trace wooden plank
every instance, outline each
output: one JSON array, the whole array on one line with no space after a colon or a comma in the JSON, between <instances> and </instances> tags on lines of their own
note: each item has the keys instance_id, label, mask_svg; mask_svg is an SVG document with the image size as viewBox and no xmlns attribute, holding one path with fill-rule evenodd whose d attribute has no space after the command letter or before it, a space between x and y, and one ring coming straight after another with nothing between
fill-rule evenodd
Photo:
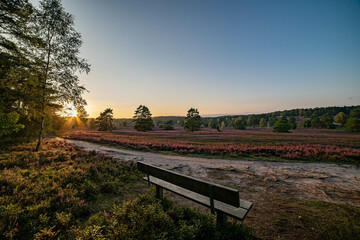
<instances>
[{"instance_id":1,"label":"wooden plank","mask_svg":"<svg viewBox=\"0 0 360 240\"><path fill-rule=\"evenodd\" d=\"M244 200L240 199L240 207L246 209L251 209L252 205L252 202L251 202Z\"/></svg>"},{"instance_id":2,"label":"wooden plank","mask_svg":"<svg viewBox=\"0 0 360 240\"><path fill-rule=\"evenodd\" d=\"M213 185L213 193L214 199L236 207L240 207L239 194L238 190L211 183L200 180L192 177L177 173L161 168L148 164L141 162L137 162L138 168L141 171L145 173L173 184L189 190L193 192L198 193L205 196L210 197L209 185Z\"/></svg>"},{"instance_id":3,"label":"wooden plank","mask_svg":"<svg viewBox=\"0 0 360 240\"><path fill-rule=\"evenodd\" d=\"M205 206L210 208L210 203L209 198L205 196L191 191L175 185L160 179L150 176L150 180L152 184L163 187L164 188L170 191L180 195L186 198ZM214 206L217 211L220 211L234 218L239 220L243 220L246 216L251 207L251 205L249 209L245 209L240 207L235 207L231 205L215 200L214 201ZM147 180L146 176L143 180Z\"/></svg>"}]
</instances>

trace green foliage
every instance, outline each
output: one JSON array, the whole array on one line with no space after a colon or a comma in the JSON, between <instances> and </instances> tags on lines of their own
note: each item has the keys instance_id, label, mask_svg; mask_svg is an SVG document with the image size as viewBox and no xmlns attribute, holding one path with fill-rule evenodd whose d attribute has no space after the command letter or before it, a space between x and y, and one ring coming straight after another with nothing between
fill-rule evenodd
<instances>
[{"instance_id":1,"label":"green foliage","mask_svg":"<svg viewBox=\"0 0 360 240\"><path fill-rule=\"evenodd\" d=\"M255 115L249 115L247 119L247 126L253 126L255 129L256 124L260 121L257 121Z\"/></svg>"},{"instance_id":2,"label":"green foliage","mask_svg":"<svg viewBox=\"0 0 360 240\"><path fill-rule=\"evenodd\" d=\"M318 117L315 117L311 119L311 127L314 128L322 128L322 123L319 119Z\"/></svg>"},{"instance_id":3,"label":"green foliage","mask_svg":"<svg viewBox=\"0 0 360 240\"><path fill-rule=\"evenodd\" d=\"M349 115L351 116L349 117L356 118L360 118L360 107L359 106L351 110Z\"/></svg>"},{"instance_id":4,"label":"green foliage","mask_svg":"<svg viewBox=\"0 0 360 240\"><path fill-rule=\"evenodd\" d=\"M76 238L85 239L180 239L225 239L254 239L251 233L251 229L244 224L240 224L231 222L223 226L217 226L212 216L201 214L187 207L175 207L167 198L159 199L155 198L153 190L144 194L133 200L126 201L120 205L114 205L110 212L105 212L102 214L98 214L90 219L85 225L89 225L84 229L76 228L72 233Z\"/></svg>"},{"instance_id":5,"label":"green foliage","mask_svg":"<svg viewBox=\"0 0 360 240\"><path fill-rule=\"evenodd\" d=\"M302 124L301 123L302 127L306 128L310 128L311 126L311 120L305 119L303 119Z\"/></svg>"},{"instance_id":6,"label":"green foliage","mask_svg":"<svg viewBox=\"0 0 360 240\"><path fill-rule=\"evenodd\" d=\"M24 125L18 123L19 118L19 114L15 113L17 112L3 113L0 109L0 137L10 134L14 132L18 132L20 129L24 128Z\"/></svg>"},{"instance_id":7,"label":"green foliage","mask_svg":"<svg viewBox=\"0 0 360 240\"><path fill-rule=\"evenodd\" d=\"M223 120L227 126L233 126L237 118L241 117L247 124L247 126L254 126L259 125L262 118L267 121L266 125L273 127L278 118L283 116L289 118L293 117L296 119L304 119L308 120L309 118L313 119L318 118L325 114L329 114L330 116L334 116L341 112L342 112L348 116L351 112L355 118L355 116L359 116L360 119L360 106L346 106L342 107L329 107L319 108L297 109L287 110L283 111L279 111L268 113L234 116L224 116L203 118L204 126L212 127L210 125L212 122L214 130L216 128L216 124L220 124ZM321 122L316 122L313 126L301 124L303 127L308 128L312 127L315 128L323 128L328 127Z\"/></svg>"},{"instance_id":8,"label":"green foliage","mask_svg":"<svg viewBox=\"0 0 360 240\"><path fill-rule=\"evenodd\" d=\"M71 226L87 220L94 212L95 203L103 197L102 189L104 188L103 183L110 183L112 191L103 191L116 196L123 191L123 186L127 184L131 186L141 183L141 176L136 169L136 164L117 161L109 157L99 156L92 152L87 152L78 150L68 143L57 141L45 141L42 150L38 152L32 152L33 144L2 149L0 153L0 239L48 239L54 236L67 239L71 236Z\"/></svg>"},{"instance_id":9,"label":"green foliage","mask_svg":"<svg viewBox=\"0 0 360 240\"><path fill-rule=\"evenodd\" d=\"M241 118L237 118L234 123L234 126L232 126L236 129L244 130L246 129L246 125L244 120Z\"/></svg>"},{"instance_id":10,"label":"green foliage","mask_svg":"<svg viewBox=\"0 0 360 240\"><path fill-rule=\"evenodd\" d=\"M335 116L334 121L335 122L341 125L342 128L345 124L347 120L347 116L344 112L340 112Z\"/></svg>"},{"instance_id":11,"label":"green foliage","mask_svg":"<svg viewBox=\"0 0 360 240\"><path fill-rule=\"evenodd\" d=\"M79 85L78 72L89 72L89 66L86 61L78 56L82 42L80 34L73 29L74 17L63 10L60 0L42 0L36 8L27 0L19 0L15 1L3 0L0 5L0 109L6 113L16 112L19 116L19 123L25 126L19 133L13 132L12 136L16 137L20 135L28 140L34 137L35 133L39 135L39 143L36 149L39 149L42 138L48 127L52 125L52 116L66 103L72 103L76 106L86 103L81 96L85 88Z\"/></svg>"},{"instance_id":12,"label":"green foliage","mask_svg":"<svg viewBox=\"0 0 360 240\"><path fill-rule=\"evenodd\" d=\"M172 120L169 120L165 122L162 126L164 130L174 130L174 124Z\"/></svg>"},{"instance_id":13,"label":"green foliage","mask_svg":"<svg viewBox=\"0 0 360 240\"><path fill-rule=\"evenodd\" d=\"M292 117L289 119L289 123L291 127L291 129L296 129L297 127L296 121L294 117Z\"/></svg>"},{"instance_id":14,"label":"green foliage","mask_svg":"<svg viewBox=\"0 0 360 240\"><path fill-rule=\"evenodd\" d=\"M263 118L261 118L259 122L259 126L263 128L266 127L266 120Z\"/></svg>"},{"instance_id":15,"label":"green foliage","mask_svg":"<svg viewBox=\"0 0 360 240\"><path fill-rule=\"evenodd\" d=\"M136 164L115 160L110 157L101 156L93 152L80 151L70 144L59 141L44 141L42 149L37 152L32 152L33 144L12 147L0 153L0 239L148 239L253 239L251 231L246 225L232 222L222 227L217 227L213 216L200 214L187 207L176 207L168 200L155 198L154 189L135 199L130 199L122 203L113 201L104 208L97 207L106 196L111 196L115 199L125 191L133 192L135 187L143 184L142 177L136 168Z\"/></svg>"},{"instance_id":16,"label":"green foliage","mask_svg":"<svg viewBox=\"0 0 360 240\"><path fill-rule=\"evenodd\" d=\"M335 128L334 124L333 123L333 119L331 115L327 113L323 115L322 114L321 119L322 125L329 129L331 129Z\"/></svg>"},{"instance_id":17,"label":"green foliage","mask_svg":"<svg viewBox=\"0 0 360 240\"><path fill-rule=\"evenodd\" d=\"M190 108L188 111L186 118L185 117L184 129L190 131L200 131L201 127L201 117L199 114L199 113L198 109Z\"/></svg>"},{"instance_id":18,"label":"green foliage","mask_svg":"<svg viewBox=\"0 0 360 240\"><path fill-rule=\"evenodd\" d=\"M281 119L277 121L274 125L273 132L284 133L288 133L291 128L291 126L288 122L286 118L281 118Z\"/></svg>"},{"instance_id":19,"label":"green foliage","mask_svg":"<svg viewBox=\"0 0 360 240\"><path fill-rule=\"evenodd\" d=\"M208 124L209 127L213 129L216 129L217 123L216 125L216 121L215 121L212 119L211 119Z\"/></svg>"},{"instance_id":20,"label":"green foliage","mask_svg":"<svg viewBox=\"0 0 360 240\"><path fill-rule=\"evenodd\" d=\"M136 110L134 114L134 129L137 129L135 130L143 132L147 131L151 131L154 126L154 121L153 123L152 115L149 110L145 105L140 105Z\"/></svg>"},{"instance_id":21,"label":"green foliage","mask_svg":"<svg viewBox=\"0 0 360 240\"><path fill-rule=\"evenodd\" d=\"M349 118L346 123L345 126L346 131L351 132L360 132L360 120L356 118Z\"/></svg>"},{"instance_id":22,"label":"green foliage","mask_svg":"<svg viewBox=\"0 0 360 240\"><path fill-rule=\"evenodd\" d=\"M98 128L99 131L111 131L115 129L115 127L113 123L113 110L110 108L108 108L101 112L99 117L96 118L95 123Z\"/></svg>"}]
</instances>

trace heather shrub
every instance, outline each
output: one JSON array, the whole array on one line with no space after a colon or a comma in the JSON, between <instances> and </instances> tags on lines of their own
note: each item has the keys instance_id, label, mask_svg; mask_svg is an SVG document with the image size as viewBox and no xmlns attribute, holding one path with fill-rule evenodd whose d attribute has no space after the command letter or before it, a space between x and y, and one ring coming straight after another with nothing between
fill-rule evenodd
<instances>
[{"instance_id":1,"label":"heather shrub","mask_svg":"<svg viewBox=\"0 0 360 240\"><path fill-rule=\"evenodd\" d=\"M125 147L138 150L155 151L172 151L179 154L194 154L215 155L235 157L241 156L252 157L277 157L294 160L328 161L339 162L358 162L360 159L360 149L333 145L308 144L290 143L262 144L255 145L226 143L216 142L215 144L209 143L196 143L177 140L173 141L162 141L151 139L144 140L143 138L131 137L131 139L116 135L106 135L106 136L94 133L82 133L80 134L72 134L66 137L69 138L79 140L89 141L102 144L106 144Z\"/></svg>"},{"instance_id":2,"label":"heather shrub","mask_svg":"<svg viewBox=\"0 0 360 240\"><path fill-rule=\"evenodd\" d=\"M223 226L217 226L214 217L202 214L187 207L181 207L175 206L167 198L157 199L153 190L151 190L135 199L130 200L118 205L114 205L110 212L99 213L89 218L84 229L74 229L73 233L76 239L87 239L91 236L94 239L185 239L251 239L255 238L251 234L251 229L244 224L240 224L236 222L230 222Z\"/></svg>"},{"instance_id":3,"label":"heather shrub","mask_svg":"<svg viewBox=\"0 0 360 240\"><path fill-rule=\"evenodd\" d=\"M75 148L71 144L59 141L45 141L42 150L38 152L32 152L33 144L8 148L0 151L0 239L47 239L68 236L70 227L88 219L94 213L94 203L104 197L99 193L114 194L120 190L122 180L123 184L132 184L141 183L141 177L134 164L116 160L102 155L98 155L93 152L86 152ZM111 183L106 185L105 192L102 183Z\"/></svg>"},{"instance_id":4,"label":"heather shrub","mask_svg":"<svg viewBox=\"0 0 360 240\"><path fill-rule=\"evenodd\" d=\"M188 208L182 207L176 207L167 199L155 199L153 190L137 198L119 201L119 196L123 194L134 195L134 190L142 188L145 184L141 179L141 174L137 171L136 164L121 161L91 152L81 151L68 143L59 141L45 141L40 152L32 152L33 144L8 148L0 151L0 239L169 239L251 239L250 231L246 226L235 223L231 223L222 228L217 228L213 217L209 215L202 215Z\"/></svg>"}]
</instances>

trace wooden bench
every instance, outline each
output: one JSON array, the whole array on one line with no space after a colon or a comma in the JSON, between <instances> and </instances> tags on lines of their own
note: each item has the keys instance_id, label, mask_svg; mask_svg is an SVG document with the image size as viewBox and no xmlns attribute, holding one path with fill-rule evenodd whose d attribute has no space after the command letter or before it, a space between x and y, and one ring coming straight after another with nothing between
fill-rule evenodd
<instances>
[{"instance_id":1,"label":"wooden bench","mask_svg":"<svg viewBox=\"0 0 360 240\"><path fill-rule=\"evenodd\" d=\"M152 184L156 186L156 197L162 197L163 189L165 189L210 208L212 214L217 214L217 223L222 224L226 222L226 216L230 216L238 220L244 220L248 212L252 208L252 203L248 201L240 199L238 190L211 183L188 176L174 172L142 162L137 162L138 170L145 173L147 176L143 178L151 185Z\"/></svg>"}]
</instances>

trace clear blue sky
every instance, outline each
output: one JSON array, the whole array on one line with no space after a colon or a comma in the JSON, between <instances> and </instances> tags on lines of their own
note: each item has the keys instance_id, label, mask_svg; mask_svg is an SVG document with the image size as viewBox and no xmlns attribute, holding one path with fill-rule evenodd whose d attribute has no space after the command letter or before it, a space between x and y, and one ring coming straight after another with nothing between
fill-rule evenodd
<instances>
[{"instance_id":1,"label":"clear blue sky","mask_svg":"<svg viewBox=\"0 0 360 240\"><path fill-rule=\"evenodd\" d=\"M234 114L268 112L278 110L324 106L360 105L360 1L322 0L245 1L147 0L106 1L90 0L62 0L65 10L76 16L75 27L82 35L84 41L81 56L89 60L92 66L90 75L81 75L80 80L90 92L84 95L88 102L88 111L93 118L107 107L113 108L116 117L131 117L138 105L145 104L155 116L164 115L185 115L190 107L198 108L201 115L216 114Z\"/></svg>"}]
</instances>

